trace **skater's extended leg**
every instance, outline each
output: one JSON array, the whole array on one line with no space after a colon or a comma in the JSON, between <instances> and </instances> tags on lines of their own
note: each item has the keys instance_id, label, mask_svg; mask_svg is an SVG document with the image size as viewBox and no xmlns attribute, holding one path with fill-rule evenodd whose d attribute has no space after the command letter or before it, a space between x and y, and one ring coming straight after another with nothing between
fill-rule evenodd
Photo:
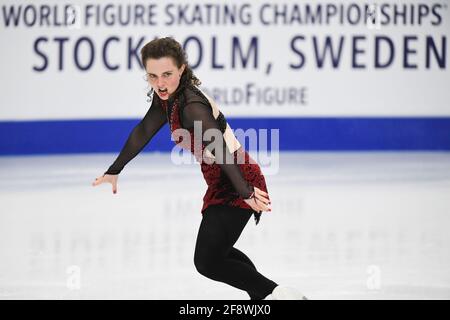
<instances>
[{"instance_id":1,"label":"skater's extended leg","mask_svg":"<svg viewBox=\"0 0 450 320\"><path fill-rule=\"evenodd\" d=\"M227 258L235 260L240 261L248 265L254 269L256 271L256 267L253 263L248 256L238 249L234 247L232 247L229 252ZM265 298L251 292L247 292L252 300L261 300Z\"/></svg>"},{"instance_id":2,"label":"skater's extended leg","mask_svg":"<svg viewBox=\"0 0 450 320\"><path fill-rule=\"evenodd\" d=\"M235 255L237 251L232 252L231 249L239 237L246 224L251 216L251 211L243 209L224 206L210 206L204 213L197 238L195 251L194 262L197 269L201 274L214 280L223 282L235 287L246 291L254 298L263 298L270 294L277 285L276 283L260 274L256 269L252 263L248 263L248 258L243 261L229 257L230 252ZM242 254L238 254L241 259Z\"/></svg>"}]
</instances>

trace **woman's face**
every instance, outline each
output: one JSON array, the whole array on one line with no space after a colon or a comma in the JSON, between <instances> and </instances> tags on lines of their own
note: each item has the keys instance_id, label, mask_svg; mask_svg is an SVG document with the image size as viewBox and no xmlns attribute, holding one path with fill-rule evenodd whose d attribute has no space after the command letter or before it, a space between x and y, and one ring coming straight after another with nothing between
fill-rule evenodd
<instances>
[{"instance_id":1,"label":"woman's face","mask_svg":"<svg viewBox=\"0 0 450 320\"><path fill-rule=\"evenodd\" d=\"M167 100L170 95L175 92L180 82L180 78L184 70L185 66L184 63L179 70L171 57L163 57L159 59L147 59L146 64L147 79L150 85L155 91L162 100Z\"/></svg>"}]
</instances>

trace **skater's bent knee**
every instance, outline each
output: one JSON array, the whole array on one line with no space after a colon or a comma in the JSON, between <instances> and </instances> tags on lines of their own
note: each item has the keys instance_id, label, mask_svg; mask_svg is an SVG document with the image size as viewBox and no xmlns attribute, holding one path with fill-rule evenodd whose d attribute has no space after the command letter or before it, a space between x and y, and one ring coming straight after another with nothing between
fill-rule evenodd
<instances>
[{"instance_id":1,"label":"skater's bent knee","mask_svg":"<svg viewBox=\"0 0 450 320\"><path fill-rule=\"evenodd\" d=\"M205 257L195 256L194 259L194 264L198 272L203 275L209 277L215 274L216 271L218 266L216 261L209 259Z\"/></svg>"}]
</instances>

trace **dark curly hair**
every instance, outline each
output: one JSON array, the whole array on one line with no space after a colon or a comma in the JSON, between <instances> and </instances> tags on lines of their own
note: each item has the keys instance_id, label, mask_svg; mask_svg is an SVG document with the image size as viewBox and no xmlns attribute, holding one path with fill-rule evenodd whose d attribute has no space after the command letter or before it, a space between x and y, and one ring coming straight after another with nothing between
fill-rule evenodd
<instances>
[{"instance_id":1,"label":"dark curly hair","mask_svg":"<svg viewBox=\"0 0 450 320\"><path fill-rule=\"evenodd\" d=\"M188 63L187 59L187 55L185 51L182 47L180 43L176 41L173 37L166 37L162 38L156 38L144 45L140 52L141 54L141 62L145 69L147 59L153 58L154 59L158 59L164 57L171 57L179 69L185 63L185 68L181 77L180 81L180 85L183 86L190 84L197 86L201 85L201 81L195 76L191 68Z\"/></svg>"}]
</instances>

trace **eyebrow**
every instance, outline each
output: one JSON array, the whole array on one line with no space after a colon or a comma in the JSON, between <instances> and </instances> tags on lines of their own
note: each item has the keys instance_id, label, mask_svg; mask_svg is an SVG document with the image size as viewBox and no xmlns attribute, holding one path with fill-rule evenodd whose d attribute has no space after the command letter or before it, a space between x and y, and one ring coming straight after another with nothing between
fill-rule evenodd
<instances>
[{"instance_id":1,"label":"eyebrow","mask_svg":"<svg viewBox=\"0 0 450 320\"><path fill-rule=\"evenodd\" d=\"M171 70L163 72L163 74L173 72L173 70ZM146 73L150 75L154 75L156 74L150 73Z\"/></svg>"}]
</instances>

